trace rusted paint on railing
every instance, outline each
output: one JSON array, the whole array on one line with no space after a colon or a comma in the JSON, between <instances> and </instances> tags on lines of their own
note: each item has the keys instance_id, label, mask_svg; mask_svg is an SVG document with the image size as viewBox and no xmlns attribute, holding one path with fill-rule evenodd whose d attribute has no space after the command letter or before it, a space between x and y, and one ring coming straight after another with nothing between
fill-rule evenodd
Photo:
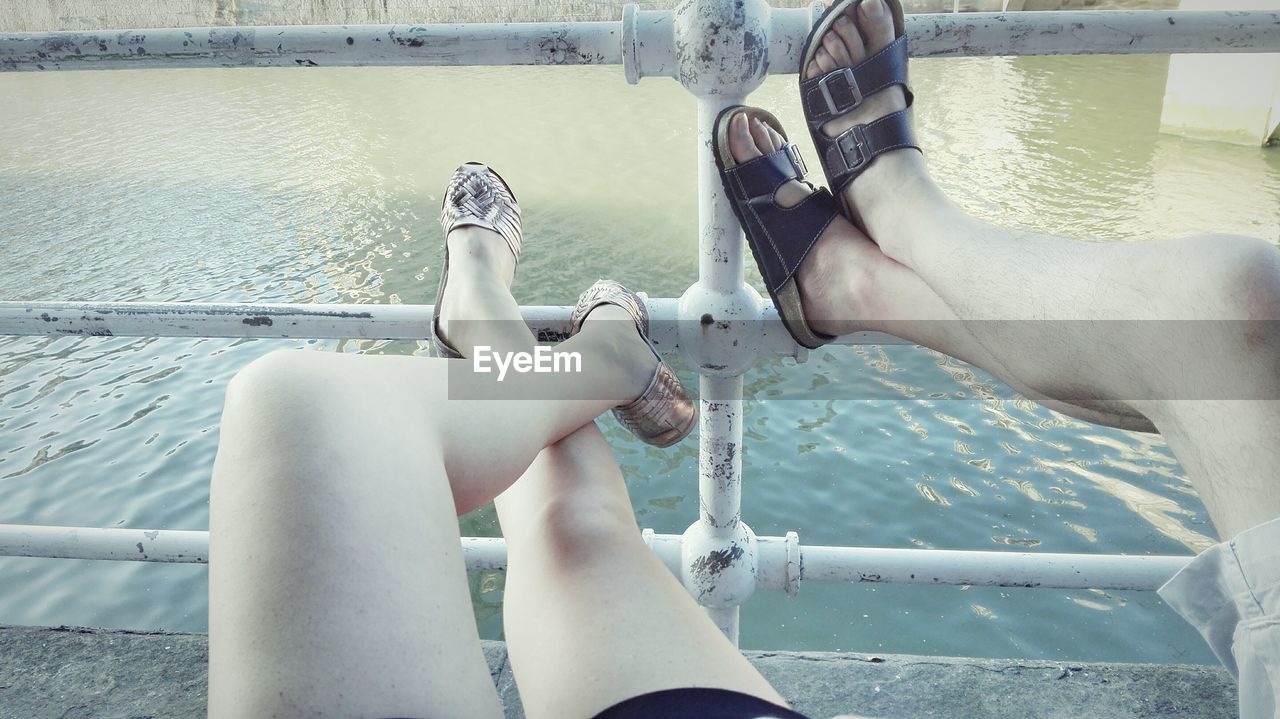
<instances>
[{"instance_id":1,"label":"rusted paint on railing","mask_svg":"<svg viewBox=\"0 0 1280 719\"><path fill-rule=\"evenodd\" d=\"M730 543L729 549L758 553L751 575L752 589L783 590L793 595L800 581L875 582L946 585L1141 590L1156 589L1190 561L1192 556L1108 555L955 550L802 546L794 532L782 537L753 537L749 548ZM14 556L173 563L208 563L208 531L15 525L0 524L0 556ZM669 569L679 575L690 555L705 564L728 568L737 558L715 553L702 554L690 547L688 535L656 534L648 528L641 533L646 544ZM463 537L461 546L468 571L505 571L507 563L506 543L502 538ZM719 577L722 572L708 571L702 577ZM712 603L716 609L729 609L721 603Z\"/></svg>"},{"instance_id":2,"label":"rusted paint on railing","mask_svg":"<svg viewBox=\"0 0 1280 719\"><path fill-rule=\"evenodd\" d=\"M0 71L29 71L180 67L311 67L521 65L603 65L624 63L624 36L630 40L628 80L649 76L676 76L702 94L730 93L732 84L751 84L761 68L775 74L795 72L808 9L772 10L767 21L740 27L739 55L753 59L750 70L718 64L693 78L682 58L701 58L687 32L681 33L669 13L630 12L625 34L623 22L319 26L216 27L0 34ZM907 17L913 55L919 57L954 56L1245 52L1280 52L1280 11L1083 11L1077 12L922 14ZM721 25L717 18L705 18L707 27Z\"/></svg>"},{"instance_id":3,"label":"rusted paint on railing","mask_svg":"<svg viewBox=\"0 0 1280 719\"><path fill-rule=\"evenodd\" d=\"M433 314L433 305L339 304L146 303L72 302L0 302L0 335L111 337L183 337L424 340ZM663 354L679 351L683 324L678 321L678 298L645 298L651 317L650 339ZM570 306L523 306L520 313L539 342L560 342L568 336ZM762 306L757 324L763 332L749 339L751 353L795 355L798 349L770 304ZM899 344L905 341L882 333L862 332L839 338L841 344ZM685 341L698 341L696 333L682 332L693 337Z\"/></svg>"},{"instance_id":4,"label":"rusted paint on railing","mask_svg":"<svg viewBox=\"0 0 1280 719\"><path fill-rule=\"evenodd\" d=\"M281 304L184 303L0 302L0 335L40 335L85 336L275 338L418 340L428 338L433 305L373 304ZM522 316L540 341L559 341L568 336L570 306L530 306L521 308Z\"/></svg>"},{"instance_id":5,"label":"rusted paint on railing","mask_svg":"<svg viewBox=\"0 0 1280 719\"><path fill-rule=\"evenodd\" d=\"M911 52L914 57L1201 53L1234 52L1280 52L1280 11L1075 11L1063 12L981 13L914 15L907 18Z\"/></svg>"},{"instance_id":6,"label":"rusted paint on railing","mask_svg":"<svg viewBox=\"0 0 1280 719\"><path fill-rule=\"evenodd\" d=\"M589 65L621 63L621 28L618 22L575 23L461 24L407 25L218 27L80 32L0 33L0 70L20 71L179 67L281 67L519 65Z\"/></svg>"}]
</instances>

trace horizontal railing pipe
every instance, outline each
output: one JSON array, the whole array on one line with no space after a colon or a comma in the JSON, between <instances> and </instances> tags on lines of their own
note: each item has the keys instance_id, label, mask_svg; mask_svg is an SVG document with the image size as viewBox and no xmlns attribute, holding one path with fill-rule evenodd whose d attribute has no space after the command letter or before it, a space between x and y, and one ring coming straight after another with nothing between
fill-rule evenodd
<instances>
[{"instance_id":1,"label":"horizontal railing pipe","mask_svg":"<svg viewBox=\"0 0 1280 719\"><path fill-rule=\"evenodd\" d=\"M430 305L386 304L305 304L77 302L0 302L0 335L270 338L344 339L423 339L429 336L434 307ZM568 334L570 306L530 306L521 308L523 318L539 338L552 339Z\"/></svg>"},{"instance_id":2,"label":"horizontal railing pipe","mask_svg":"<svg viewBox=\"0 0 1280 719\"><path fill-rule=\"evenodd\" d=\"M1095 11L935 14L908 16L909 43L912 57L995 56L1272 52L1280 51L1280 10L1240 12L1224 11Z\"/></svg>"},{"instance_id":3,"label":"horizontal railing pipe","mask_svg":"<svg viewBox=\"0 0 1280 719\"><path fill-rule=\"evenodd\" d=\"M628 79L673 74L675 48L655 33L666 32L669 14L631 11L624 22L505 23L323 26L256 26L0 33L0 71L35 71L185 67L311 67L531 65L614 65L623 63L626 45ZM935 14L910 15L906 20L913 57L955 56L1252 52L1280 52L1280 10L1276 11L1089 11ZM796 68L806 10L778 10L771 46L770 73L796 73Z\"/></svg>"},{"instance_id":4,"label":"horizontal railing pipe","mask_svg":"<svg viewBox=\"0 0 1280 719\"><path fill-rule=\"evenodd\" d=\"M322 304L70 302L20 302L0 301L0 335L132 337L183 337L420 340L428 337L434 307L430 305L389 304ZM670 353L678 350L678 299L645 297L652 321L651 339L661 352ZM522 317L539 341L554 342L568 336L570 306L521 306ZM791 355L804 352L791 339L772 306L766 304L763 311L763 334L745 341L756 343L760 353ZM841 337L841 344L897 344L905 341L882 333L862 332Z\"/></svg>"},{"instance_id":5,"label":"horizontal railing pipe","mask_svg":"<svg viewBox=\"0 0 1280 719\"><path fill-rule=\"evenodd\" d=\"M798 581L886 582L923 584L1145 590L1155 590L1193 558L1188 556L1108 555L921 549L802 546L794 532L784 537L760 537L757 578L759 588L785 590L794 595ZM0 525L0 556L185 563L208 563L208 531ZM467 537L460 540L468 571L505 571L507 558L505 539ZM642 538L669 569L678 575L682 570L682 535L658 534L645 530Z\"/></svg>"},{"instance_id":6,"label":"horizontal railing pipe","mask_svg":"<svg viewBox=\"0 0 1280 719\"><path fill-rule=\"evenodd\" d=\"M1129 589L1155 590L1187 563L1192 557L1136 555L1101 555L893 548L804 547L802 551L801 580L1027 587Z\"/></svg>"},{"instance_id":7,"label":"horizontal railing pipe","mask_svg":"<svg viewBox=\"0 0 1280 719\"><path fill-rule=\"evenodd\" d=\"M248 26L78 31L0 33L0 71L24 71L183 67L342 67L371 66L587 65L619 64L622 58L620 22L566 22L562 23L496 23L326 26L316 25Z\"/></svg>"},{"instance_id":8,"label":"horizontal railing pipe","mask_svg":"<svg viewBox=\"0 0 1280 719\"><path fill-rule=\"evenodd\" d=\"M181 563L208 563L208 532L188 530L154 530L119 528L98 528L28 525L0 525L0 556L41 557L54 558Z\"/></svg>"}]
</instances>

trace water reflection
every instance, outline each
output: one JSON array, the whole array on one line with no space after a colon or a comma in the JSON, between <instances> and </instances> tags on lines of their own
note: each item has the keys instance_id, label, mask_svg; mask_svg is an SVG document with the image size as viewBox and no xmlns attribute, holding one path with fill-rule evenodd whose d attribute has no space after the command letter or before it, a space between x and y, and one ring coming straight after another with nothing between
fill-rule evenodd
<instances>
[{"instance_id":1,"label":"water reflection","mask_svg":"<svg viewBox=\"0 0 1280 719\"><path fill-rule=\"evenodd\" d=\"M693 100L673 83L655 79L627 87L618 68L440 69L379 68L312 71L143 71L0 76L0 132L21 142L0 143L0 294L3 298L382 303L432 301L438 279L440 187L458 162L490 160L514 186L526 211L526 247L514 293L525 304L567 303L597 277L610 276L659 296L678 296L697 274ZM760 535L798 531L806 544L1185 554L1209 541L1207 517L1160 439L1094 428L1014 397L983 372L917 347L825 348L800 367L782 358L762 361L745 377L744 517ZM1215 229L1280 238L1280 169L1276 154L1157 136L1163 58L984 58L923 61L913 65L919 130L932 168L958 202L990 221L1056 233L1122 240L1168 237ZM274 347L411 354L423 351L419 342L250 342L200 339L0 338L0 522L200 529L207 526L207 488L223 388L236 370ZM746 646L1129 660L1212 661L1194 636L1147 594L806 585L796 600L762 593L743 611ZM204 569L12 559L0 561L0 621L203 630L205 626ZM641 525L679 534L697 514L695 442L662 452L640 445L607 418L602 424L626 475ZM794 137L806 144L792 77L770 78L751 101L776 110ZM477 574L470 579L484 636L500 636L501 575ZM490 509L461 519L463 535L492 536L500 532Z\"/></svg>"}]
</instances>

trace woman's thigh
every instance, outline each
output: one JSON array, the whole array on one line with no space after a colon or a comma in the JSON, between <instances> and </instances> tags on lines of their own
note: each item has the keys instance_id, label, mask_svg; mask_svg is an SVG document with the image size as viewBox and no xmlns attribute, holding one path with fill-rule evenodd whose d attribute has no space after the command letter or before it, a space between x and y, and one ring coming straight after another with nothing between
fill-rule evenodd
<instances>
[{"instance_id":1,"label":"woman's thigh","mask_svg":"<svg viewBox=\"0 0 1280 719\"><path fill-rule=\"evenodd\" d=\"M380 374L378 363L316 357L302 352L271 356L240 375L229 388L211 491L210 602L210 716L501 716L501 709L479 644L460 547L453 497L441 457L436 420L397 383Z\"/></svg>"}]
</instances>

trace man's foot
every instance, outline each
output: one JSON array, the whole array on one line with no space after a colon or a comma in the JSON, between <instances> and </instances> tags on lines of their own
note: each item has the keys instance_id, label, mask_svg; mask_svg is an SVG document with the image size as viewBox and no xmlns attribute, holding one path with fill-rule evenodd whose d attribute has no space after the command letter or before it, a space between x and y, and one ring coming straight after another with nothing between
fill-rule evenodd
<instances>
[{"instance_id":1,"label":"man's foot","mask_svg":"<svg viewBox=\"0 0 1280 719\"><path fill-rule=\"evenodd\" d=\"M811 79L843 67L853 67L890 44L896 38L892 15L884 0L864 0L846 11L823 37L814 58L804 70L804 79ZM859 108L823 124L822 131L830 137L835 137L857 124L864 124L907 107L902 87L895 85L866 98Z\"/></svg>"},{"instance_id":2,"label":"man's foot","mask_svg":"<svg viewBox=\"0 0 1280 719\"><path fill-rule=\"evenodd\" d=\"M844 189L844 199L857 215L855 219L892 258L903 259L884 243L894 231L892 213L878 210L884 198L920 190L919 180L928 178L920 153L909 148L882 154L856 179ZM803 70L804 79L811 79L842 67L852 67L883 49L895 40L893 15L885 0L864 0L846 11L823 37L813 60ZM906 99L902 86L894 85L867 97L856 110L825 123L820 130L828 136L835 137L857 124L865 124L907 108Z\"/></svg>"},{"instance_id":3,"label":"man's foot","mask_svg":"<svg viewBox=\"0 0 1280 719\"><path fill-rule=\"evenodd\" d=\"M824 231L796 272L796 276L806 319L815 331L828 335L841 335L863 329L857 319L860 315L858 294L866 285L862 272L879 263L868 254L881 255L878 249L865 235L842 217L837 217ZM759 120L748 120L746 113L737 113L730 121L728 137L729 150L736 162L743 163L782 148L787 142L777 131ZM780 206L790 207L797 205L816 190L808 184L791 179L779 188L774 199Z\"/></svg>"}]
</instances>

